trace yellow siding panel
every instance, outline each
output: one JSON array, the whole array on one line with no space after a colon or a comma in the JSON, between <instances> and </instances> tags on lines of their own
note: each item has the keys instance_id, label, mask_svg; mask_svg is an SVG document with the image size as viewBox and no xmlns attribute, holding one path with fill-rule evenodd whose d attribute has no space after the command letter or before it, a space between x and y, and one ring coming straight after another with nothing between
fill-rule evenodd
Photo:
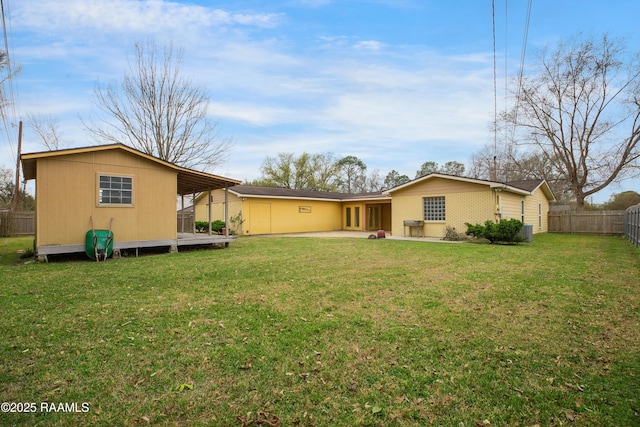
<instances>
[{"instance_id":1,"label":"yellow siding panel","mask_svg":"<svg viewBox=\"0 0 640 427\"><path fill-rule=\"evenodd\" d=\"M211 192L212 200L212 221L220 220L224 222L224 216L225 190L219 189ZM196 217L197 221L208 221L208 193L205 193L196 199ZM242 199L229 192L228 194L229 206L229 217L237 215L242 209Z\"/></svg>"},{"instance_id":2,"label":"yellow siding panel","mask_svg":"<svg viewBox=\"0 0 640 427\"><path fill-rule=\"evenodd\" d=\"M422 196L426 194L446 194L459 193L482 192L487 191L488 186L479 184L450 179L438 178L431 178L407 187L403 189L391 193L393 201L396 197L409 196Z\"/></svg>"},{"instance_id":3,"label":"yellow siding panel","mask_svg":"<svg viewBox=\"0 0 640 427\"><path fill-rule=\"evenodd\" d=\"M521 202L526 196L517 194L505 192L500 192L500 211L502 215L501 218L506 219L521 219Z\"/></svg>"},{"instance_id":4,"label":"yellow siding panel","mask_svg":"<svg viewBox=\"0 0 640 427\"><path fill-rule=\"evenodd\" d=\"M259 218L253 217L253 205L270 203L270 233L281 233L327 231L340 230L342 225L341 216L341 203L329 201L296 200L280 199L249 199L242 204L251 212L245 224L245 234L257 234L264 229Z\"/></svg>"},{"instance_id":5,"label":"yellow siding panel","mask_svg":"<svg viewBox=\"0 0 640 427\"><path fill-rule=\"evenodd\" d=\"M225 214L224 210L225 206L225 190L222 189L211 191L211 195L213 200L211 208L211 220L214 221L218 220L223 221L225 220ZM208 203L208 192L196 199L196 221L208 221L208 214L209 210ZM236 216L241 213L246 220L246 212L242 212L243 203L241 198L229 192L228 194L229 208L229 218ZM246 221L240 228L240 230L234 230L239 234L244 234L243 228L246 228ZM231 230L234 224L228 224Z\"/></svg>"},{"instance_id":6,"label":"yellow siding panel","mask_svg":"<svg viewBox=\"0 0 640 427\"><path fill-rule=\"evenodd\" d=\"M532 224L534 233L543 233L548 231L548 220L549 202L543 191L539 187L532 196L527 197L525 207L525 223Z\"/></svg>"},{"instance_id":7,"label":"yellow siding panel","mask_svg":"<svg viewBox=\"0 0 640 427\"><path fill-rule=\"evenodd\" d=\"M38 210L37 241L38 246L74 244L83 244L86 232L91 229L90 217L93 217L95 229L108 229L111 218L113 218L114 239L119 242L176 238L176 197L177 189L176 172L148 160L120 150L110 150L98 152L84 153L37 159L36 193ZM133 206L100 206L98 202L98 178L100 174L132 177L133 185Z\"/></svg>"},{"instance_id":8,"label":"yellow siding panel","mask_svg":"<svg viewBox=\"0 0 640 427\"><path fill-rule=\"evenodd\" d=\"M506 192L500 192L500 203L502 219L515 219L522 220L522 200L525 204L524 209L524 223L533 225L533 233L542 233L548 231L548 221L549 201L542 190L538 188L533 195L522 195Z\"/></svg>"},{"instance_id":9,"label":"yellow siding panel","mask_svg":"<svg viewBox=\"0 0 640 427\"><path fill-rule=\"evenodd\" d=\"M241 198L229 193L229 217L235 216L241 211L244 222L237 234L267 234L340 230L342 226L341 202L295 199L261 198ZM224 190L215 190L213 194L212 216L213 220L224 218ZM207 195L198 199L196 206L196 217L198 221L207 221L208 214Z\"/></svg>"}]
</instances>

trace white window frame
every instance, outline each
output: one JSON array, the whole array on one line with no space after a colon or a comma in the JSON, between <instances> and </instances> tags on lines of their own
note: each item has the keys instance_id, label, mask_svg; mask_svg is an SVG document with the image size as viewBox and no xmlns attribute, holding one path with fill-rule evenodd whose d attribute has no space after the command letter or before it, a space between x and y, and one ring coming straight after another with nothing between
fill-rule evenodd
<instances>
[{"instance_id":1,"label":"white window frame","mask_svg":"<svg viewBox=\"0 0 640 427\"><path fill-rule=\"evenodd\" d=\"M540 202L538 205L538 216L539 228L542 228L542 205Z\"/></svg>"},{"instance_id":2,"label":"white window frame","mask_svg":"<svg viewBox=\"0 0 640 427\"><path fill-rule=\"evenodd\" d=\"M424 221L433 222L446 222L446 200L445 196L429 196L427 197L423 197L423 217Z\"/></svg>"},{"instance_id":3,"label":"white window frame","mask_svg":"<svg viewBox=\"0 0 640 427\"><path fill-rule=\"evenodd\" d=\"M133 206L133 192L134 180L132 176L115 174L99 173L97 179L97 202L98 206L121 207L129 207ZM110 192L114 191L114 195L109 194L109 202L103 202L103 195L106 191ZM122 180L118 183L114 178ZM108 181L104 179L108 177Z\"/></svg>"}]
</instances>

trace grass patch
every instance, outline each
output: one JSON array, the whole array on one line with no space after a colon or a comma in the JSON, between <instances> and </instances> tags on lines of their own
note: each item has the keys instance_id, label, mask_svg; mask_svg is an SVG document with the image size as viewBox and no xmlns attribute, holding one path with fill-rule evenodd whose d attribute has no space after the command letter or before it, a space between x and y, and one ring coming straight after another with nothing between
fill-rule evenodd
<instances>
[{"instance_id":1,"label":"grass patch","mask_svg":"<svg viewBox=\"0 0 640 427\"><path fill-rule=\"evenodd\" d=\"M539 235L532 244L505 246L468 244L455 245L380 240L255 237L240 238L227 249L123 259L104 263L78 262L0 265L0 296L4 315L0 317L0 389L4 402L89 402L88 413L0 413L0 425L235 425L266 424L317 426L348 425L481 425L486 420L493 425L524 425L632 426L640 424L640 292L640 251L618 237ZM0 238L0 260L22 243Z\"/></svg>"},{"instance_id":2,"label":"grass patch","mask_svg":"<svg viewBox=\"0 0 640 427\"><path fill-rule=\"evenodd\" d=\"M32 235L27 237L11 238L4 238L0 237L0 265L9 265L18 263L21 259L21 255L26 252L29 252L33 253L33 243L34 239Z\"/></svg>"}]
</instances>

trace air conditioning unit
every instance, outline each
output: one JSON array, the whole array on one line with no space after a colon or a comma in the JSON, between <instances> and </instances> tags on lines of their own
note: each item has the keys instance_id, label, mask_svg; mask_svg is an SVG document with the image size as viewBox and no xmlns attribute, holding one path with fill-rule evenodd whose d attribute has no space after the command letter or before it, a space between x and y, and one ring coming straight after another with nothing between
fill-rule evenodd
<instances>
[{"instance_id":1,"label":"air conditioning unit","mask_svg":"<svg viewBox=\"0 0 640 427\"><path fill-rule=\"evenodd\" d=\"M531 243L533 240L533 225L531 224L524 224L522 228L519 233L519 235L524 237L524 241Z\"/></svg>"}]
</instances>

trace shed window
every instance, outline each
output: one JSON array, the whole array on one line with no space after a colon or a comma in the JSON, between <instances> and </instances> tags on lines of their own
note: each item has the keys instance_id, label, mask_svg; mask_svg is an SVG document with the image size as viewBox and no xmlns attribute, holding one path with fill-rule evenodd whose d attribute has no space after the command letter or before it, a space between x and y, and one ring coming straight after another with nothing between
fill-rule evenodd
<instances>
[{"instance_id":1,"label":"shed window","mask_svg":"<svg viewBox=\"0 0 640 427\"><path fill-rule=\"evenodd\" d=\"M132 177L115 176L99 175L99 204L132 205Z\"/></svg>"},{"instance_id":2,"label":"shed window","mask_svg":"<svg viewBox=\"0 0 640 427\"><path fill-rule=\"evenodd\" d=\"M445 196L439 196L437 197L427 197L423 198L423 203L424 221L446 221L445 206Z\"/></svg>"}]
</instances>

